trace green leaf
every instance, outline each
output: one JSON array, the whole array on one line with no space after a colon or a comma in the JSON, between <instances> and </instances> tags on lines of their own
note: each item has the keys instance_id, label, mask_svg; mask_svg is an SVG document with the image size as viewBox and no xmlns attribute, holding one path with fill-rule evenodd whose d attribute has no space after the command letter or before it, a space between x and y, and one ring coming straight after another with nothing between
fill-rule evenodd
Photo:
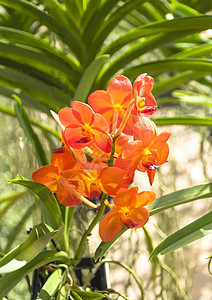
<instances>
[{"instance_id":1,"label":"green leaf","mask_svg":"<svg viewBox=\"0 0 212 300\"><path fill-rule=\"evenodd\" d=\"M202 30L211 28L211 24L212 16L199 16L197 17L176 18L172 20L162 20L150 23L131 30L128 32L122 35L118 38L112 42L101 51L101 54L106 53L111 55L116 52L122 47L134 41L138 40L142 37L145 37L150 35L154 35L158 34L162 32L165 34L167 32L173 31L173 35L175 35L177 31L194 30L198 30L197 32Z\"/></svg>"},{"instance_id":2,"label":"green leaf","mask_svg":"<svg viewBox=\"0 0 212 300\"><path fill-rule=\"evenodd\" d=\"M133 78L131 79L135 79L136 75L141 73L146 72L152 75L159 74L163 72L172 71L172 72L181 71L194 70L192 71L204 72L208 73L212 72L212 60L206 59L169 59L165 60L156 61L149 63L145 63L141 65L138 65L134 67L126 69L123 73L124 75Z\"/></svg>"},{"instance_id":3,"label":"green leaf","mask_svg":"<svg viewBox=\"0 0 212 300\"><path fill-rule=\"evenodd\" d=\"M212 126L212 118L203 117L185 116L180 116L176 117L170 117L152 118L152 119L156 124L157 125L186 125L205 126Z\"/></svg>"},{"instance_id":4,"label":"green leaf","mask_svg":"<svg viewBox=\"0 0 212 300\"><path fill-rule=\"evenodd\" d=\"M174 89L178 87L182 84L186 84L188 82L192 80L196 80L208 74L210 74L210 71L206 72L198 71L193 71L187 70L187 71L176 73L176 75L170 77L159 82L155 84L153 90L153 94L156 96L158 96Z\"/></svg>"},{"instance_id":5,"label":"green leaf","mask_svg":"<svg viewBox=\"0 0 212 300\"><path fill-rule=\"evenodd\" d=\"M5 252L10 250L12 245L14 241L16 241L19 234L20 232L21 234L21 230L27 221L32 215L35 211L35 210L38 205L38 203L34 201L33 201L34 203L30 206L22 217L21 219L10 232L10 234L7 240L7 243L5 247Z\"/></svg>"},{"instance_id":6,"label":"green leaf","mask_svg":"<svg viewBox=\"0 0 212 300\"><path fill-rule=\"evenodd\" d=\"M16 45L10 44L0 43L0 51L1 63L7 65L11 65L9 63L10 61L13 68L19 68L20 69L25 67L30 75L36 74L39 79L39 74L45 78L44 74L51 84L59 87L63 87L65 91L69 90L74 90L74 88L70 81L75 82L80 79L78 78L80 77L79 73L73 72L72 67L68 66L66 61L61 61L60 57L54 57L49 55L49 53L46 54L45 52L41 53L36 49L30 48L20 45Z\"/></svg>"},{"instance_id":7,"label":"green leaf","mask_svg":"<svg viewBox=\"0 0 212 300\"><path fill-rule=\"evenodd\" d=\"M124 2L122 6L115 8L117 9L113 12L112 12L108 19L100 26L99 30L96 35L97 36L93 36L93 39L91 44L89 48L89 60L91 61L97 54L102 46L103 42L105 41L107 37L113 30L121 20L123 20L125 16L139 4L147 0L132 0L125 3Z\"/></svg>"},{"instance_id":8,"label":"green leaf","mask_svg":"<svg viewBox=\"0 0 212 300\"><path fill-rule=\"evenodd\" d=\"M104 64L105 64L109 57L109 55L102 55L92 62L87 68L83 74L77 88L74 96L73 99L76 100L84 102L86 102L87 97L90 91L94 81L97 76L99 72L102 68Z\"/></svg>"},{"instance_id":9,"label":"green leaf","mask_svg":"<svg viewBox=\"0 0 212 300\"><path fill-rule=\"evenodd\" d=\"M56 131L57 130L52 129L48 126L42 123L35 119L30 118L30 123L43 130L44 132L49 133L54 136L60 140L61 136L61 134ZM3 106L0 105L0 112L2 112L9 115L13 117L15 117L15 111L7 107ZM51 148L55 148L57 147L53 147Z\"/></svg>"},{"instance_id":10,"label":"green leaf","mask_svg":"<svg viewBox=\"0 0 212 300\"><path fill-rule=\"evenodd\" d=\"M211 233L212 233L212 211L198 219L186 226L182 228L165 239L154 249L150 256L150 259L158 255L159 254L166 254L184 246L201 238Z\"/></svg>"},{"instance_id":11,"label":"green leaf","mask_svg":"<svg viewBox=\"0 0 212 300\"><path fill-rule=\"evenodd\" d=\"M82 39L86 46L88 46L91 42L96 33L102 25L106 16L109 14L113 7L115 7L118 1L119 0L108 0L104 1L101 1L99 6L97 10L95 12L85 28L84 33L83 31Z\"/></svg>"},{"instance_id":12,"label":"green leaf","mask_svg":"<svg viewBox=\"0 0 212 300\"><path fill-rule=\"evenodd\" d=\"M161 33L137 42L137 43L133 45L125 51L124 51L106 66L100 73L97 79L97 86L104 86L107 81L111 78L111 76L119 70L124 68L124 66L130 63L142 55L151 51L154 49L158 48L163 45L168 43L181 37L195 33L195 31L193 30L188 31L178 31L170 33ZM132 76L141 72L140 69L142 69L142 65L138 66L127 69L124 73L127 76ZM138 73L132 73L137 71ZM146 68L145 71L146 73Z\"/></svg>"},{"instance_id":13,"label":"green leaf","mask_svg":"<svg viewBox=\"0 0 212 300\"><path fill-rule=\"evenodd\" d=\"M34 4L30 2L23 0L9 0L11 1L4 0L0 0L0 4L4 6L9 7L27 15L31 16L33 18L37 21L44 25L45 25L51 30L57 34L70 48L79 59L83 59L83 49L81 44L71 32L59 22L52 18L52 16L51 16Z\"/></svg>"},{"instance_id":14,"label":"green leaf","mask_svg":"<svg viewBox=\"0 0 212 300\"><path fill-rule=\"evenodd\" d=\"M120 236L126 231L128 230L126 229L129 229L124 226L123 225L121 230L116 237L111 240L112 241L106 242L101 242L97 248L95 252L94 257L95 262L97 262L97 261L102 259L104 255L107 251Z\"/></svg>"},{"instance_id":15,"label":"green leaf","mask_svg":"<svg viewBox=\"0 0 212 300\"><path fill-rule=\"evenodd\" d=\"M19 89L26 95L31 96L27 99L26 99L29 105L31 104L32 97L36 102L40 103L49 109L53 109L57 111L63 107L68 103L69 99L57 89L46 83L34 77L12 69L1 66L0 69L0 84L7 88L14 89Z\"/></svg>"},{"instance_id":16,"label":"green leaf","mask_svg":"<svg viewBox=\"0 0 212 300\"><path fill-rule=\"evenodd\" d=\"M29 189L40 198L43 204L46 209L46 216L48 223L52 228L57 229L63 224L62 217L58 202L55 197L48 188L43 185L42 184L31 181L19 176L19 178L18 179L10 180L9 183L12 183L21 185L26 187Z\"/></svg>"},{"instance_id":17,"label":"green leaf","mask_svg":"<svg viewBox=\"0 0 212 300\"><path fill-rule=\"evenodd\" d=\"M54 261L66 262L68 260L68 256L65 252L61 251L60 252L52 251L45 251L40 253L34 258L34 259L29 262L23 267L17 270L10 273L4 275L0 280L0 299L1 299L5 296L15 287L17 283L23 279L26 275L30 273L34 270L44 265Z\"/></svg>"},{"instance_id":18,"label":"green leaf","mask_svg":"<svg viewBox=\"0 0 212 300\"><path fill-rule=\"evenodd\" d=\"M71 70L75 72L75 73L80 71L80 66L78 61L71 56L66 54L62 51L54 47L46 41L37 37L34 35L28 32L24 32L24 31L13 28L2 26L0 26L0 38L4 38L12 43L14 43L24 45L35 48L43 52L56 60L64 63L68 65L71 72Z\"/></svg>"},{"instance_id":19,"label":"green leaf","mask_svg":"<svg viewBox=\"0 0 212 300\"><path fill-rule=\"evenodd\" d=\"M57 232L52 229L44 224L39 224L34 227L25 241L21 244L11 251L0 260L0 272L1 274L5 273L9 273L14 271L24 266L41 252L48 243L54 236Z\"/></svg>"},{"instance_id":20,"label":"green leaf","mask_svg":"<svg viewBox=\"0 0 212 300\"><path fill-rule=\"evenodd\" d=\"M96 300L101 299L105 296L103 294L95 292L91 292L83 291L75 289L73 289L72 292L75 296L77 294L80 298L78 299L87 300Z\"/></svg>"},{"instance_id":21,"label":"green leaf","mask_svg":"<svg viewBox=\"0 0 212 300\"><path fill-rule=\"evenodd\" d=\"M159 212L172 207L197 200L204 199L212 197L212 183L205 183L207 184L202 184L198 185L188 188L177 191L158 198L152 203L148 206L149 208L150 215L153 215Z\"/></svg>"},{"instance_id":22,"label":"green leaf","mask_svg":"<svg viewBox=\"0 0 212 300\"><path fill-rule=\"evenodd\" d=\"M39 293L37 300L41 299L44 300L49 300L53 298L57 291L60 284L61 284L62 278L62 270L61 268L57 268L48 278L44 285L41 289Z\"/></svg>"},{"instance_id":23,"label":"green leaf","mask_svg":"<svg viewBox=\"0 0 212 300\"><path fill-rule=\"evenodd\" d=\"M31 123L26 111L22 106L21 101L15 94L14 97L17 101L15 108L16 115L20 125L23 129L28 140L28 141L32 148L38 161L39 166L45 165L49 163L48 159L46 155L38 137L34 131L31 125Z\"/></svg>"}]
</instances>

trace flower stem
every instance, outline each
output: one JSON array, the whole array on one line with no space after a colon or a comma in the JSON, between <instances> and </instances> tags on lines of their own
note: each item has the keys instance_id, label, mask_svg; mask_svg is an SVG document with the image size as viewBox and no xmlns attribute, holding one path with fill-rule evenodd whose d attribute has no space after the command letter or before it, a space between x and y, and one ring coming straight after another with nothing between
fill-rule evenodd
<instances>
[{"instance_id":1,"label":"flower stem","mask_svg":"<svg viewBox=\"0 0 212 300\"><path fill-rule=\"evenodd\" d=\"M95 217L91 223L88 228L84 233L81 238L80 242L76 251L75 258L71 260L68 264L69 266L74 265L76 265L80 260L82 256L85 244L87 240L87 238L90 234L91 232L97 224L103 215L104 214L105 206L104 201L107 197L107 195L103 193L100 206L98 211Z\"/></svg>"}]
</instances>

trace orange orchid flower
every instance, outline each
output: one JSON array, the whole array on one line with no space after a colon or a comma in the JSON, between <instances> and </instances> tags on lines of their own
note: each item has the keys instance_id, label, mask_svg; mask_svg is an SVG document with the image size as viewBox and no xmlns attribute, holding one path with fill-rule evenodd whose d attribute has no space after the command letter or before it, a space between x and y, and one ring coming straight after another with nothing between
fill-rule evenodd
<instances>
[{"instance_id":1,"label":"orange orchid flower","mask_svg":"<svg viewBox=\"0 0 212 300\"><path fill-rule=\"evenodd\" d=\"M46 186L51 190L51 192L56 193L58 199L63 205L68 206L76 206L86 199L81 195L82 187L80 186L82 177L83 175L85 178L85 174L80 169L74 159L74 157L70 151L66 147L62 147L55 150L52 156L51 161L51 165L47 165L42 167L34 172L33 171L32 178L33 180ZM95 203L91 206L96 208ZM68 169L68 177L66 173Z\"/></svg>"},{"instance_id":2,"label":"orange orchid flower","mask_svg":"<svg viewBox=\"0 0 212 300\"><path fill-rule=\"evenodd\" d=\"M101 114L95 113L89 105L76 101L72 101L72 108L64 108L59 111L58 115L52 111L52 113L55 119L58 123L62 129L62 135L66 145L69 147L67 148L79 149L83 148L89 145L93 142L103 151L107 153L111 153L112 144L112 140L108 133L109 133L109 126L106 120Z\"/></svg>"},{"instance_id":3,"label":"orange orchid flower","mask_svg":"<svg viewBox=\"0 0 212 300\"><path fill-rule=\"evenodd\" d=\"M123 132L128 135L132 135L133 131L132 130L134 123L137 122L137 116L141 113L151 115L156 111L157 105L154 97L151 93L152 88L153 84L153 78L149 76L145 73L138 76L132 86L128 78L122 75L114 77L110 82L107 88L107 91L102 90L98 90L94 92L89 96L88 101L89 105L97 112L101 114L105 117L108 122L110 126L111 134L115 134L115 131L120 125L125 116L125 113L130 104L132 99L135 99L134 108L132 106L132 113L125 125Z\"/></svg>"},{"instance_id":4,"label":"orange orchid flower","mask_svg":"<svg viewBox=\"0 0 212 300\"><path fill-rule=\"evenodd\" d=\"M97 112L104 116L108 122L110 126L110 132L115 133L115 129L119 126L125 114L125 112L130 102L133 97L132 90L132 86L130 80L126 77L121 75L115 77L110 81L106 91L102 90L98 90L93 92L88 98L88 102L91 107Z\"/></svg>"},{"instance_id":5,"label":"orange orchid flower","mask_svg":"<svg viewBox=\"0 0 212 300\"><path fill-rule=\"evenodd\" d=\"M145 225L149 218L149 213L148 208L145 206L148 205L154 201L156 196L154 192L145 191L138 193L138 187L134 187L126 191L120 193L115 196L114 201L114 205L109 204L109 207L112 207L112 210L107 213L103 218L100 223L99 228L99 234L103 242L107 242L113 239L120 231L123 225L131 229L135 228L139 228Z\"/></svg>"},{"instance_id":6,"label":"orange orchid flower","mask_svg":"<svg viewBox=\"0 0 212 300\"><path fill-rule=\"evenodd\" d=\"M169 153L169 146L167 142L170 136L170 132L166 131L159 134L157 132L156 125L147 116L142 116L139 121L135 124L133 138L134 136L134 141L129 144L123 152L121 156L118 157L114 165L127 171L127 174L131 174L136 169L142 172L147 172L149 179L150 185L152 185L154 180L155 173L158 166L163 164L167 161Z\"/></svg>"},{"instance_id":7,"label":"orange orchid flower","mask_svg":"<svg viewBox=\"0 0 212 300\"><path fill-rule=\"evenodd\" d=\"M87 174L88 176L84 182L84 188L85 194L89 199L93 200L98 199L101 193L101 191L110 196L114 196L119 192L127 189L128 188L128 184L126 182L126 172L123 170L119 168L115 167L109 167L103 164L95 163L87 163L82 165L83 169Z\"/></svg>"}]
</instances>

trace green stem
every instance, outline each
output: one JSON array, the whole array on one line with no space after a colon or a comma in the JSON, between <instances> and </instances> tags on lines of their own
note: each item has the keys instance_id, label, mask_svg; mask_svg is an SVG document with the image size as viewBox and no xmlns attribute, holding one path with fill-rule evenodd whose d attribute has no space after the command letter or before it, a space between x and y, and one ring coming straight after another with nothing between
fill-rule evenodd
<instances>
[{"instance_id":1,"label":"green stem","mask_svg":"<svg viewBox=\"0 0 212 300\"><path fill-rule=\"evenodd\" d=\"M136 282L140 290L141 294L141 300L144 300L144 297L145 293L143 285L141 281L131 268L127 265L118 261L110 259L105 259L101 261L101 264L106 262L108 263L112 263L116 264L120 266L130 273L132 275Z\"/></svg>"},{"instance_id":2,"label":"green stem","mask_svg":"<svg viewBox=\"0 0 212 300\"><path fill-rule=\"evenodd\" d=\"M106 193L105 195L104 193L102 196L100 207L95 217L91 223L88 228L84 233L81 238L80 242L76 251L75 258L71 260L68 264L69 266L74 265L76 265L80 260L82 256L85 244L87 240L87 238L91 232L97 224L103 215L104 214L105 206L104 201L107 197Z\"/></svg>"},{"instance_id":3,"label":"green stem","mask_svg":"<svg viewBox=\"0 0 212 300\"><path fill-rule=\"evenodd\" d=\"M111 167L113 166L114 160L114 153L115 153L116 139L117 139L114 135L113 139L113 143L110 157L108 161L108 166Z\"/></svg>"},{"instance_id":4,"label":"green stem","mask_svg":"<svg viewBox=\"0 0 212 300\"><path fill-rule=\"evenodd\" d=\"M64 225L65 223L64 234L64 238L65 250L68 254L69 248L69 231L71 224L74 214L75 210L75 207L65 207L65 220Z\"/></svg>"}]
</instances>

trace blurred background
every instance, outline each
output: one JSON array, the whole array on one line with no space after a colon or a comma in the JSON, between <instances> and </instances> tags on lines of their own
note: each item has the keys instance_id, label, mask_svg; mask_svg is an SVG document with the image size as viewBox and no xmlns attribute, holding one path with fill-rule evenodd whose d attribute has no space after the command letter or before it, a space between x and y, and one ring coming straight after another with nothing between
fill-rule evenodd
<instances>
[{"instance_id":1,"label":"blurred background","mask_svg":"<svg viewBox=\"0 0 212 300\"><path fill-rule=\"evenodd\" d=\"M47 159L51 159L52 149L61 145L58 137L59 129L49 113L50 108L57 112L62 107L70 105L71 100L87 101L88 94L96 89L105 89L110 79L117 74L123 74L133 80L142 73L146 72L155 79L153 92L159 107L153 119L157 125L159 132L165 129L171 130L169 161L158 169L154 184L150 188L146 174L137 172L135 183L142 190L151 190L156 192L158 197L185 188L211 181L212 177L212 99L211 55L212 45L212 1L187 0L181 1L162 0L144 1L92 1L56 0L8 1L0 0L0 185L1 189L0 202L0 252L7 253L25 239L27 229L42 221L39 202L27 189L6 182L19 174L31 180L31 173L41 165L38 150L33 143L18 111L16 101L12 95L19 95L31 127L43 146ZM114 261L109 262L111 288L134 300L140 299L142 285L146 293L145 299L174 299L211 300L212 290L211 275L208 269L208 258L212 253L212 239L210 235L178 250L164 256L160 256L159 261L148 261L150 252L148 239L154 248L162 239L210 211L211 207L211 198L203 199L167 210L151 217L145 229L128 231L115 243L106 256ZM29 299L27 281L23 279L9 295L7 299ZM75 235L80 222L83 229L91 218L92 212L85 213L84 208L79 206L79 219L73 227L71 234ZM89 240L88 254L92 256L100 241L97 227ZM132 268L139 279L139 284L124 266L116 262L121 262Z\"/></svg>"}]
</instances>

